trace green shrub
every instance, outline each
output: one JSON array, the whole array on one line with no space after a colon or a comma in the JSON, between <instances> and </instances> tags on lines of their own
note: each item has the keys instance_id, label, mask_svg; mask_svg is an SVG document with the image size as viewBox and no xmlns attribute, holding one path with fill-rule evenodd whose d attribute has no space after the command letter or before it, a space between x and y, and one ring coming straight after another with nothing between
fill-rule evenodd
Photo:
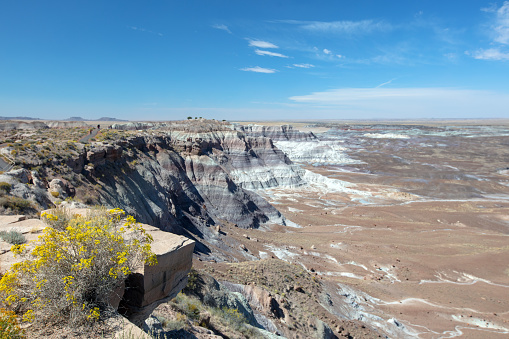
<instances>
[{"instance_id":1,"label":"green shrub","mask_svg":"<svg viewBox=\"0 0 509 339\"><path fill-rule=\"evenodd\" d=\"M0 281L0 297L6 303L23 314L23 320L45 323L52 322L62 322L70 326L87 324L98 320L110 310L109 300L113 292L135 268L144 263L152 265L158 261L150 249L151 237L130 215L123 221L124 212L120 209L108 210L102 208L93 210L85 216L73 215L66 223L65 228L58 224L58 215L45 213L40 216L51 226L56 224L59 228L47 227L37 241L33 250L29 251L25 245L14 245L11 250L14 254L22 257L23 261L12 265Z\"/></svg>"},{"instance_id":2,"label":"green shrub","mask_svg":"<svg viewBox=\"0 0 509 339\"><path fill-rule=\"evenodd\" d=\"M200 310L204 307L198 299L189 297L182 293L179 293L175 299L181 310L189 319L198 320L200 315Z\"/></svg>"},{"instance_id":3,"label":"green shrub","mask_svg":"<svg viewBox=\"0 0 509 339\"><path fill-rule=\"evenodd\" d=\"M219 311L217 313L224 324L231 328L235 329L236 331L240 331L244 328L247 321L243 314L241 314L237 309L233 309L224 307Z\"/></svg>"},{"instance_id":4,"label":"green shrub","mask_svg":"<svg viewBox=\"0 0 509 339\"><path fill-rule=\"evenodd\" d=\"M0 190L5 191L7 193L9 193L11 189L11 184L10 184L6 182L0 182Z\"/></svg>"},{"instance_id":5,"label":"green shrub","mask_svg":"<svg viewBox=\"0 0 509 339\"><path fill-rule=\"evenodd\" d=\"M177 313L170 319L159 319L162 325L166 331L172 331L176 330L177 331L181 329L188 329L189 327L186 315L185 315L181 313Z\"/></svg>"},{"instance_id":6,"label":"green shrub","mask_svg":"<svg viewBox=\"0 0 509 339\"><path fill-rule=\"evenodd\" d=\"M198 273L195 269L191 269L189 273L188 274L188 281L184 289L184 291L188 292L193 291L197 288L198 274Z\"/></svg>"},{"instance_id":7,"label":"green shrub","mask_svg":"<svg viewBox=\"0 0 509 339\"><path fill-rule=\"evenodd\" d=\"M24 331L20 327L17 320L15 313L2 308L0 311L0 339L20 339L25 338Z\"/></svg>"},{"instance_id":8,"label":"green shrub","mask_svg":"<svg viewBox=\"0 0 509 339\"><path fill-rule=\"evenodd\" d=\"M16 245L20 245L26 243L26 239L24 235L21 233L17 231L13 230L9 231L0 231L0 238L5 241L11 244Z\"/></svg>"},{"instance_id":9,"label":"green shrub","mask_svg":"<svg viewBox=\"0 0 509 339\"><path fill-rule=\"evenodd\" d=\"M6 209L10 209L14 211L21 212L23 212L30 209L33 209L32 203L29 201L18 197L8 196L2 196L4 197L0 197L0 206L4 207Z\"/></svg>"}]
</instances>

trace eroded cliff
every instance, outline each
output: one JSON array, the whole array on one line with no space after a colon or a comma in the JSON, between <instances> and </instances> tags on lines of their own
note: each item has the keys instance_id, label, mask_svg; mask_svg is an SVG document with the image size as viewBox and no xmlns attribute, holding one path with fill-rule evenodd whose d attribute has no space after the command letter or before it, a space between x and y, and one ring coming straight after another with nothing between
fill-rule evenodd
<instances>
[{"instance_id":1,"label":"eroded cliff","mask_svg":"<svg viewBox=\"0 0 509 339\"><path fill-rule=\"evenodd\" d=\"M291 162L282 151L275 147L271 139L263 136L249 136L225 123L213 122L194 124L186 122L135 133L104 131L102 141L89 144L73 144L65 149L55 146L57 156L42 158L37 144L31 153L25 149L23 155L22 169L1 175L0 180L12 185L14 193L45 208L60 200L76 197L87 203L95 203L122 208L142 222L198 240L196 251L202 255L211 255L216 260L228 260L232 245L218 240L221 226L226 222L245 228L257 228L268 223L285 225L286 220L273 206L251 189L304 185L303 171Z\"/></svg>"}]
</instances>

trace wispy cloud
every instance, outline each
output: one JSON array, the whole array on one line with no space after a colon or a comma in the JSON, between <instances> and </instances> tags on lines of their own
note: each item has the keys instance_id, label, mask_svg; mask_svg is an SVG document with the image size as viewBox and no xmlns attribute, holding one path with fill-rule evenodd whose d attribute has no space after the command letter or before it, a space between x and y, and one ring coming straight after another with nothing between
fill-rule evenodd
<instances>
[{"instance_id":1,"label":"wispy cloud","mask_svg":"<svg viewBox=\"0 0 509 339\"><path fill-rule=\"evenodd\" d=\"M222 24L216 24L211 26L213 27L213 28L225 31L231 34L233 33L231 31L226 25Z\"/></svg>"},{"instance_id":2,"label":"wispy cloud","mask_svg":"<svg viewBox=\"0 0 509 339\"><path fill-rule=\"evenodd\" d=\"M498 48L491 48L486 50L482 49L481 49L471 54L475 59L484 60L506 61L509 60L509 53L503 52ZM467 53L467 55L470 55L470 53Z\"/></svg>"},{"instance_id":3,"label":"wispy cloud","mask_svg":"<svg viewBox=\"0 0 509 339\"><path fill-rule=\"evenodd\" d=\"M249 46L253 47L262 48L279 48L278 46L269 42L258 40L252 40L248 39L249 43Z\"/></svg>"},{"instance_id":4,"label":"wispy cloud","mask_svg":"<svg viewBox=\"0 0 509 339\"><path fill-rule=\"evenodd\" d=\"M161 33L152 31L141 27L133 26L129 26L130 29L137 31L144 32L160 36L165 36Z\"/></svg>"},{"instance_id":5,"label":"wispy cloud","mask_svg":"<svg viewBox=\"0 0 509 339\"><path fill-rule=\"evenodd\" d=\"M380 84L375 87L375 88L379 88L383 86L387 85L391 83L395 80L395 79L396 78L392 79L383 83Z\"/></svg>"},{"instance_id":6,"label":"wispy cloud","mask_svg":"<svg viewBox=\"0 0 509 339\"><path fill-rule=\"evenodd\" d=\"M288 20L280 20L276 23L281 23L297 25L303 29L311 32L322 33L345 34L365 34L377 31L388 31L393 29L392 25L383 21L368 20L354 21L333 21L329 22L319 21L310 21Z\"/></svg>"},{"instance_id":7,"label":"wispy cloud","mask_svg":"<svg viewBox=\"0 0 509 339\"><path fill-rule=\"evenodd\" d=\"M278 53L267 51L256 49L255 52L257 55L266 56L271 56L283 58L289 58L289 57L280 53Z\"/></svg>"},{"instance_id":8,"label":"wispy cloud","mask_svg":"<svg viewBox=\"0 0 509 339\"><path fill-rule=\"evenodd\" d=\"M412 118L436 116L449 117L483 117L482 112L486 112L486 107L490 107L491 117L506 115L509 99L509 94L490 91L449 88L384 88L379 86L375 88L349 88L337 89L321 92L315 92L308 95L294 96L288 98L293 102L303 104L309 107L319 107L339 110L339 112L350 113L357 112L372 116Z\"/></svg>"},{"instance_id":9,"label":"wispy cloud","mask_svg":"<svg viewBox=\"0 0 509 339\"><path fill-rule=\"evenodd\" d=\"M267 73L267 74L271 73L275 73L276 71L275 69L261 68L263 67L255 66L257 67L243 68L240 70L244 71L260 73Z\"/></svg>"},{"instance_id":10,"label":"wispy cloud","mask_svg":"<svg viewBox=\"0 0 509 339\"><path fill-rule=\"evenodd\" d=\"M293 64L294 67L301 68L306 68L306 69L315 67L315 66L311 64L307 64L308 63L304 64Z\"/></svg>"},{"instance_id":11,"label":"wispy cloud","mask_svg":"<svg viewBox=\"0 0 509 339\"><path fill-rule=\"evenodd\" d=\"M328 54L326 55L330 55L332 52L331 51L327 49L323 49L323 53Z\"/></svg>"},{"instance_id":12,"label":"wispy cloud","mask_svg":"<svg viewBox=\"0 0 509 339\"><path fill-rule=\"evenodd\" d=\"M481 8L481 11L489 13L496 12L497 10L497 5L494 3L491 4L487 7Z\"/></svg>"},{"instance_id":13,"label":"wispy cloud","mask_svg":"<svg viewBox=\"0 0 509 339\"><path fill-rule=\"evenodd\" d=\"M505 1L503 5L497 10L496 15L496 19L494 27L496 34L495 41L502 44L509 44L509 1Z\"/></svg>"},{"instance_id":14,"label":"wispy cloud","mask_svg":"<svg viewBox=\"0 0 509 339\"><path fill-rule=\"evenodd\" d=\"M503 5L499 8L493 5L487 8L482 8L481 10L488 13L494 13L493 21L490 26L493 41L492 42L493 47L486 49L479 49L474 52L464 52L468 55L470 55L476 59L485 60L505 61L509 61L509 53L508 49L509 43L509 1L504 1Z\"/></svg>"}]
</instances>

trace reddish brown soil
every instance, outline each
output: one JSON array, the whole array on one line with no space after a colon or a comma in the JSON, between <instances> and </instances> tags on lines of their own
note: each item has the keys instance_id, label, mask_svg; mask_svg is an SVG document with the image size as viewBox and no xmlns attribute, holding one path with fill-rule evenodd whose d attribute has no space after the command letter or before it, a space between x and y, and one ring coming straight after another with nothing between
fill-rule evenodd
<instances>
[{"instance_id":1,"label":"reddish brown soil","mask_svg":"<svg viewBox=\"0 0 509 339\"><path fill-rule=\"evenodd\" d=\"M364 163L358 165L307 168L328 177L357 184L352 189L372 194L366 197L354 192L327 192L308 188L272 190L262 193L289 219L303 228L274 226L267 230L244 230L225 226L227 236L241 241L252 255L262 258L275 257L301 265L321 280L331 293L346 305L341 312L353 319L364 319L365 323L381 330L391 337L448 338L456 337L469 338L507 338L509 331L509 176L500 170L509 167L509 137L481 137L434 136L417 139L364 139L355 141L357 147L349 152L350 156Z\"/></svg>"}]
</instances>

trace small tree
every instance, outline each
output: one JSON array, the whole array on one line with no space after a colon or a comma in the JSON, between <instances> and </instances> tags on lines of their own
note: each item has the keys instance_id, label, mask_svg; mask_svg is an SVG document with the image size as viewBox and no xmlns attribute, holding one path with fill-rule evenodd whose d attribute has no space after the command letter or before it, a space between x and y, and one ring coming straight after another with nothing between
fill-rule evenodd
<instances>
[{"instance_id":1,"label":"small tree","mask_svg":"<svg viewBox=\"0 0 509 339\"><path fill-rule=\"evenodd\" d=\"M188 116L187 119L190 120L193 118L190 116Z\"/></svg>"},{"instance_id":2,"label":"small tree","mask_svg":"<svg viewBox=\"0 0 509 339\"><path fill-rule=\"evenodd\" d=\"M109 301L114 291L136 267L145 263L152 265L158 261L151 251L150 243L154 240L131 215L123 219L125 212L119 209L108 210L102 208L93 210L88 215L73 215L61 209L42 216L49 225L36 242L33 250L29 251L26 245L16 245L10 250L23 258L22 262L12 265L0 281L0 296L5 302L23 315L23 320L41 322L58 321L73 325L80 325L100 319L111 308Z\"/></svg>"}]
</instances>

